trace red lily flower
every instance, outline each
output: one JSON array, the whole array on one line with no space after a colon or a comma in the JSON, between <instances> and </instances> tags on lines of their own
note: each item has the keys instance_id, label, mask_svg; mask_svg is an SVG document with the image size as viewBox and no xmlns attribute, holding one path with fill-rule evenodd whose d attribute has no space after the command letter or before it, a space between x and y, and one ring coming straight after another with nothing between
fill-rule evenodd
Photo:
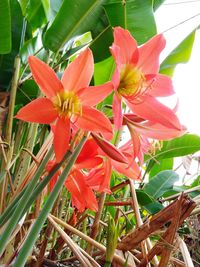
<instances>
[{"instance_id":1,"label":"red lily flower","mask_svg":"<svg viewBox=\"0 0 200 267\"><path fill-rule=\"evenodd\" d=\"M57 161L60 162L67 150L70 137L70 129L72 124L81 129L100 133L103 135L112 135L112 125L105 115L91 106L94 106L103 100L112 91L113 87L111 81L101 86L88 86L93 75L94 65L92 53L88 47L84 52L83 52L68 66L63 75L61 81L57 77L53 70L47 65L34 56L30 56L28 60L33 77L44 95L47 97L34 100L20 110L16 116L16 118L29 122L43 123L48 124L56 123L54 131L54 148Z\"/></svg>"},{"instance_id":2,"label":"red lily flower","mask_svg":"<svg viewBox=\"0 0 200 267\"><path fill-rule=\"evenodd\" d=\"M182 128L178 119L174 112L169 108L159 102L155 97L165 97L174 94L172 82L170 78L164 75L158 73L159 67L159 56L165 45L165 40L162 34L157 35L155 36L142 46L138 48L136 41L127 30L125 30L120 27L116 27L114 30L114 42L111 48L111 52L116 62L116 68L112 79L115 91L113 104L114 122L116 128L118 129L121 127L123 118L122 111L122 99L126 103L133 112L135 114L144 119L146 119L154 123L158 123L170 128L181 130Z\"/></svg>"},{"instance_id":3,"label":"red lily flower","mask_svg":"<svg viewBox=\"0 0 200 267\"><path fill-rule=\"evenodd\" d=\"M112 172L112 169L119 173L124 175L129 178L133 179L138 180L141 178L141 171L133 156L133 154L132 141L131 141L120 147L118 149L120 152L126 159L126 163L117 161L109 157L100 149L99 150L99 154L101 154L103 158L103 160L102 164L91 170L86 178L86 181L89 186L95 190L99 192L105 192L110 193L110 180Z\"/></svg>"},{"instance_id":4,"label":"red lily flower","mask_svg":"<svg viewBox=\"0 0 200 267\"><path fill-rule=\"evenodd\" d=\"M81 212L82 212L87 208L91 210L96 211L98 210L98 206L96 198L94 193L91 188L87 183L86 180L86 176L79 170L75 167L74 167L67 178L64 185L71 194L72 204L74 206ZM52 191L62 171L60 168L54 175L50 181L49 186L50 192ZM46 171L49 172L53 169L56 164L56 160L53 160L49 161L46 167Z\"/></svg>"},{"instance_id":5,"label":"red lily flower","mask_svg":"<svg viewBox=\"0 0 200 267\"><path fill-rule=\"evenodd\" d=\"M77 207L76 208L81 212L83 212L87 208L93 211L97 211L98 209L98 204L94 193L90 187L86 182L86 177L82 172L77 169L74 169L70 174L67 180L65 181L65 185L71 194L72 201L72 205Z\"/></svg>"},{"instance_id":6,"label":"red lily flower","mask_svg":"<svg viewBox=\"0 0 200 267\"><path fill-rule=\"evenodd\" d=\"M130 133L133 145L133 152L134 158L138 158L141 164L143 163L144 154L145 154L149 151L151 147L151 143L149 141L149 137L150 139L165 140L169 140L176 137L181 136L186 130L183 125L182 130L180 130L173 128L166 127L161 124L157 123L152 123L151 121L145 120L141 120L141 118L139 118L135 117L131 118L130 114L124 114L123 123L123 124L127 125Z\"/></svg>"}]
</instances>

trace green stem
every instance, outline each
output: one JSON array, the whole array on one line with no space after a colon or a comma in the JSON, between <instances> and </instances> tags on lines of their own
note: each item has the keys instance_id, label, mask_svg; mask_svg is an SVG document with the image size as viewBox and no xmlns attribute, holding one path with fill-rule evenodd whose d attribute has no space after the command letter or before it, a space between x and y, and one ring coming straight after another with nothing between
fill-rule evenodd
<instances>
[{"instance_id":1,"label":"green stem","mask_svg":"<svg viewBox=\"0 0 200 267\"><path fill-rule=\"evenodd\" d=\"M25 192L25 191L27 187L27 185L19 194L9 205L3 213L3 214L0 215L0 227L9 219L11 215L14 211L18 203L18 202L21 198Z\"/></svg>"},{"instance_id":2,"label":"green stem","mask_svg":"<svg viewBox=\"0 0 200 267\"><path fill-rule=\"evenodd\" d=\"M16 95L18 83L20 67L20 58L18 54L15 58L14 65L14 73L11 85L11 91L10 95L9 110L7 120L7 125L6 129L5 138L6 141L9 145L11 143L12 129L13 122L14 110Z\"/></svg>"},{"instance_id":3,"label":"green stem","mask_svg":"<svg viewBox=\"0 0 200 267\"><path fill-rule=\"evenodd\" d=\"M25 206L26 206L27 203L31 194L31 193L35 187L46 165L52 154L53 150L53 148L51 148L47 154L45 158L40 165L33 178L30 182L23 196L20 200L17 207L14 212L11 218L10 219L9 223L0 238L0 254L1 256L5 248L7 242L10 236L15 228L21 217Z\"/></svg>"},{"instance_id":4,"label":"green stem","mask_svg":"<svg viewBox=\"0 0 200 267\"><path fill-rule=\"evenodd\" d=\"M61 162L55 166L51 172L39 183L30 195L27 203L26 206L25 206L21 216L23 216L32 204L36 198L43 190L49 182L54 175L59 169L63 163L64 162L68 159L71 154L71 151L68 151ZM21 198L25 191L28 185L27 185L13 201L7 208L1 216L0 214L0 226L8 220L15 209L18 203L18 200Z\"/></svg>"},{"instance_id":5,"label":"green stem","mask_svg":"<svg viewBox=\"0 0 200 267\"><path fill-rule=\"evenodd\" d=\"M61 189L75 162L88 136L84 136L81 140L79 144L78 144L64 169L55 186L53 190L49 196L43 208L33 226L22 248L19 253L18 257L17 257L13 267L23 267L29 254L30 253L39 234L48 215L52 208L54 203L56 200Z\"/></svg>"},{"instance_id":6,"label":"green stem","mask_svg":"<svg viewBox=\"0 0 200 267\"><path fill-rule=\"evenodd\" d=\"M111 266L111 262L106 261L104 267L110 267Z\"/></svg>"}]
</instances>

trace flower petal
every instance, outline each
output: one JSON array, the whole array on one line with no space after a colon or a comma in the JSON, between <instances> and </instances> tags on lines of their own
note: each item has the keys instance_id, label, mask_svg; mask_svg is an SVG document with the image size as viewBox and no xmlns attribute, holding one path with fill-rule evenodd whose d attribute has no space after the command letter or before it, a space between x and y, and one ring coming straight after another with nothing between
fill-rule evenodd
<instances>
[{"instance_id":1,"label":"flower petal","mask_svg":"<svg viewBox=\"0 0 200 267\"><path fill-rule=\"evenodd\" d=\"M118 88L120 83L120 67L117 66L112 77L112 81L113 85L115 91L117 91Z\"/></svg>"},{"instance_id":2,"label":"flower petal","mask_svg":"<svg viewBox=\"0 0 200 267\"><path fill-rule=\"evenodd\" d=\"M166 42L162 34L159 34L150 39L149 41L139 48L139 60L137 64L140 69L146 74L157 73L159 69L159 56L162 50L164 49Z\"/></svg>"},{"instance_id":3,"label":"flower petal","mask_svg":"<svg viewBox=\"0 0 200 267\"><path fill-rule=\"evenodd\" d=\"M64 86L65 90L72 90L76 92L80 89L88 86L91 80L94 70L94 65L93 56L91 50L88 48L80 54L67 68L64 73L61 80Z\"/></svg>"},{"instance_id":4,"label":"flower petal","mask_svg":"<svg viewBox=\"0 0 200 267\"><path fill-rule=\"evenodd\" d=\"M112 159L113 159L119 162L126 163L127 163L127 160L121 152L112 144L99 136L95 134L91 134L96 142L103 151L107 155Z\"/></svg>"},{"instance_id":5,"label":"flower petal","mask_svg":"<svg viewBox=\"0 0 200 267\"><path fill-rule=\"evenodd\" d=\"M89 158L94 157L98 155L98 151L97 151L99 147L98 146L92 137L89 137L87 141L85 143L76 161L76 163L79 163L85 160L89 157Z\"/></svg>"},{"instance_id":6,"label":"flower petal","mask_svg":"<svg viewBox=\"0 0 200 267\"><path fill-rule=\"evenodd\" d=\"M135 128L136 128L138 133L143 135L149 138L161 140L167 140L183 135L186 130L183 126L181 130L174 129L167 127L164 126L158 123L144 122L146 123L141 124L133 123Z\"/></svg>"},{"instance_id":7,"label":"flower petal","mask_svg":"<svg viewBox=\"0 0 200 267\"><path fill-rule=\"evenodd\" d=\"M39 98L34 100L19 110L16 116L15 117L21 120L29 122L33 122L40 123L49 124L53 122L57 117L58 115L52 103L49 99L43 98Z\"/></svg>"},{"instance_id":8,"label":"flower petal","mask_svg":"<svg viewBox=\"0 0 200 267\"><path fill-rule=\"evenodd\" d=\"M108 82L104 84L97 86L90 86L79 90L77 94L84 106L85 105L93 106L99 103L107 97L113 90L113 86L112 82Z\"/></svg>"},{"instance_id":9,"label":"flower petal","mask_svg":"<svg viewBox=\"0 0 200 267\"><path fill-rule=\"evenodd\" d=\"M45 95L49 98L51 98L55 96L57 92L63 90L63 87L61 82L57 77L54 71L46 64L44 62L33 56L29 56L28 60L31 71L34 79L40 88L44 95Z\"/></svg>"},{"instance_id":10,"label":"flower petal","mask_svg":"<svg viewBox=\"0 0 200 267\"><path fill-rule=\"evenodd\" d=\"M104 135L104 133L109 133L110 135L114 134L112 132L112 126L108 118L101 112L95 109L88 106L83 106L82 109L82 116L79 116L76 122L76 125L80 128L84 130L101 133Z\"/></svg>"},{"instance_id":11,"label":"flower petal","mask_svg":"<svg viewBox=\"0 0 200 267\"><path fill-rule=\"evenodd\" d=\"M179 130L183 129L177 117L173 111L169 108L159 102L154 98L150 96L145 96L141 101L141 103L135 104L126 101L128 106L131 108L134 113L143 118L155 123L159 123L165 126L166 127L175 129Z\"/></svg>"},{"instance_id":12,"label":"flower petal","mask_svg":"<svg viewBox=\"0 0 200 267\"><path fill-rule=\"evenodd\" d=\"M106 159L102 164L102 167L94 169L91 170L86 178L86 183L93 189L98 192L102 192L111 193L110 188L110 181L112 170L111 162L110 159Z\"/></svg>"},{"instance_id":13,"label":"flower petal","mask_svg":"<svg viewBox=\"0 0 200 267\"><path fill-rule=\"evenodd\" d=\"M70 121L59 118L56 123L56 125L53 132L54 132L54 139L53 144L54 142L54 149L57 163L58 162L60 162L63 158L65 154L69 148L70 130Z\"/></svg>"},{"instance_id":14,"label":"flower petal","mask_svg":"<svg viewBox=\"0 0 200 267\"><path fill-rule=\"evenodd\" d=\"M114 120L115 130L119 130L121 128L123 120L122 107L122 101L120 96L116 93L115 92L113 99L113 112Z\"/></svg>"},{"instance_id":15,"label":"flower petal","mask_svg":"<svg viewBox=\"0 0 200 267\"><path fill-rule=\"evenodd\" d=\"M114 44L120 47L121 62L122 64L126 64L131 63L133 55L138 48L137 47L137 43L135 39L133 38L128 30L125 30L120 27L115 27L114 30Z\"/></svg>"},{"instance_id":16,"label":"flower petal","mask_svg":"<svg viewBox=\"0 0 200 267\"><path fill-rule=\"evenodd\" d=\"M82 212L87 208L92 209L90 210L96 211L98 210L98 206L96 198L93 192L90 187L86 184L84 175L79 171L75 169L67 179L65 183L65 185L71 194L72 195L72 199L73 205L75 205L77 209L81 212Z\"/></svg>"},{"instance_id":17,"label":"flower petal","mask_svg":"<svg viewBox=\"0 0 200 267\"><path fill-rule=\"evenodd\" d=\"M131 178L137 180L141 178L141 171L138 166L136 162L133 159L128 165L126 164L120 163L116 161L112 160L112 165L113 167L118 173L123 174L129 178Z\"/></svg>"},{"instance_id":18,"label":"flower petal","mask_svg":"<svg viewBox=\"0 0 200 267\"><path fill-rule=\"evenodd\" d=\"M95 167L100 165L102 162L102 158L100 157L88 157L88 158L84 160L79 163L76 163L77 168L82 169L91 169Z\"/></svg>"},{"instance_id":19,"label":"flower petal","mask_svg":"<svg viewBox=\"0 0 200 267\"><path fill-rule=\"evenodd\" d=\"M141 148L141 144L140 139L137 133L133 127L132 128L128 122L127 123L127 124L131 137L133 144L134 158L136 158L139 154Z\"/></svg>"},{"instance_id":20,"label":"flower petal","mask_svg":"<svg viewBox=\"0 0 200 267\"><path fill-rule=\"evenodd\" d=\"M175 93L174 90L171 78L167 76L160 74L158 74L154 79L153 83L152 81L152 87L151 85L152 90L150 91L150 95L157 97L162 97L169 96Z\"/></svg>"}]
</instances>

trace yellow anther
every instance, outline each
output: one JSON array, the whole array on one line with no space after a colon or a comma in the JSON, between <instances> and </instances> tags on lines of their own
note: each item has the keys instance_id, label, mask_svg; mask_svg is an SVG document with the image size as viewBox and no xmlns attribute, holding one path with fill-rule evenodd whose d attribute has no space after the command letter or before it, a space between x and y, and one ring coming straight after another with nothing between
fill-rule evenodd
<instances>
[{"instance_id":1,"label":"yellow anther","mask_svg":"<svg viewBox=\"0 0 200 267\"><path fill-rule=\"evenodd\" d=\"M118 93L122 95L123 96L130 96L135 95L142 91L145 85L145 78L141 71L139 69L135 68L131 65L125 65L120 74L120 83L118 89Z\"/></svg>"},{"instance_id":2,"label":"yellow anther","mask_svg":"<svg viewBox=\"0 0 200 267\"><path fill-rule=\"evenodd\" d=\"M73 115L81 115L82 113L82 107L80 101L75 93L70 91L62 91L58 93L54 99L53 102L55 108L58 112L61 117L66 117L70 118Z\"/></svg>"}]
</instances>

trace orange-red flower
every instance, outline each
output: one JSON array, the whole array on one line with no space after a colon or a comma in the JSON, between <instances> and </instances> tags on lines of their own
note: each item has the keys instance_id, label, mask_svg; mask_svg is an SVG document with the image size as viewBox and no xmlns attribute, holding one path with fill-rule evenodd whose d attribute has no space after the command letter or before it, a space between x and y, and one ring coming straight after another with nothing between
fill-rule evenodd
<instances>
[{"instance_id":1,"label":"orange-red flower","mask_svg":"<svg viewBox=\"0 0 200 267\"><path fill-rule=\"evenodd\" d=\"M64 184L67 189L71 194L72 204L74 206L81 212L88 208L91 210L96 211L98 210L98 206L96 198L94 193L90 186L87 184L86 179L86 175L83 174L78 168L74 167L66 179L65 184ZM62 171L59 169L54 175L51 179L49 184L50 190L51 191L52 191ZM53 169L56 164L56 161L49 161L46 167L46 171L49 172Z\"/></svg>"},{"instance_id":2,"label":"orange-red flower","mask_svg":"<svg viewBox=\"0 0 200 267\"><path fill-rule=\"evenodd\" d=\"M175 128L169 128L158 123L154 123L150 121L142 119L134 115L130 114L124 114L123 119L123 125L127 125L130 133L133 145L133 154L134 158L138 158L141 164L143 161L144 154L145 154L150 150L151 146L151 142L149 142L149 139L166 140L168 140L179 136L183 134L186 130L183 125L182 130L179 130Z\"/></svg>"},{"instance_id":3,"label":"orange-red flower","mask_svg":"<svg viewBox=\"0 0 200 267\"><path fill-rule=\"evenodd\" d=\"M55 122L54 133L54 148L57 161L61 160L68 147L70 136L70 129L72 124L81 129L100 133L104 135L108 134L112 136L112 125L106 116L96 109L92 107L103 100L112 91L113 87L111 81L101 86L88 86L93 75L94 65L92 53L88 47L84 52L83 52L68 66L63 75L61 81L57 77L54 71L47 65L34 56L29 56L29 65L34 79L39 86L42 92L46 97L36 99L21 109L15 117L25 121L32 122L50 124Z\"/></svg>"},{"instance_id":4,"label":"orange-red flower","mask_svg":"<svg viewBox=\"0 0 200 267\"><path fill-rule=\"evenodd\" d=\"M114 42L111 48L111 52L116 62L116 68L112 79L114 86L114 91L115 91L113 104L114 122L117 129L121 127L123 118L122 111L122 100L126 103L133 113L144 119L146 119L154 123L158 123L170 129L174 129L181 130L182 128L178 119L174 111L159 102L155 97L165 97L173 94L174 92L171 79L164 75L158 73L159 67L159 56L165 45L165 40L162 34L157 35L155 36L142 46L138 48L136 41L127 30L125 30L120 27L116 27L114 30Z\"/></svg>"},{"instance_id":5,"label":"orange-red flower","mask_svg":"<svg viewBox=\"0 0 200 267\"><path fill-rule=\"evenodd\" d=\"M103 161L100 165L95 168L91 169L91 170L87 176L86 179L87 184L96 191L101 192L103 191L109 193L110 191L110 181L111 175L113 170L129 178L137 180L140 180L141 176L141 171L133 156L133 152L132 141L128 142L122 146L118 148L119 152L123 155L126 160L126 163L117 161L109 157L99 148L99 155L103 156Z\"/></svg>"}]
</instances>

